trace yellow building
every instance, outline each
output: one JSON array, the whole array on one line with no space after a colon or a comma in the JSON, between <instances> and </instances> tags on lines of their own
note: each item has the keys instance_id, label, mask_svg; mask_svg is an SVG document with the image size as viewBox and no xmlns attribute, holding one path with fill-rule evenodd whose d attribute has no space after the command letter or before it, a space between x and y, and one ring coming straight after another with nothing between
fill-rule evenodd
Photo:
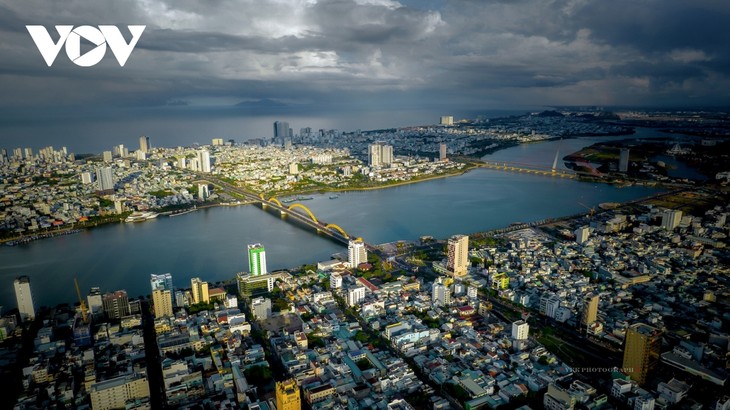
<instances>
[{"instance_id":1,"label":"yellow building","mask_svg":"<svg viewBox=\"0 0 730 410\"><path fill-rule=\"evenodd\" d=\"M629 327L626 334L626 341L624 350L623 371L641 386L647 381L647 376L654 368L659 360L662 334L660 330L646 324L638 323Z\"/></svg>"},{"instance_id":2,"label":"yellow building","mask_svg":"<svg viewBox=\"0 0 730 410\"><path fill-rule=\"evenodd\" d=\"M173 316L172 295L170 290L164 289L156 289L152 292L153 304L154 306L155 318L169 317Z\"/></svg>"},{"instance_id":3,"label":"yellow building","mask_svg":"<svg viewBox=\"0 0 730 410\"><path fill-rule=\"evenodd\" d=\"M509 287L509 278L506 273L502 273L498 274L495 274L492 278L492 288L495 289L499 290L506 289Z\"/></svg>"},{"instance_id":4,"label":"yellow building","mask_svg":"<svg viewBox=\"0 0 730 410\"><path fill-rule=\"evenodd\" d=\"M585 297L584 302L582 315L582 319L581 323L586 326L587 326L596 321L597 319L599 300L599 296L595 294L590 294Z\"/></svg>"},{"instance_id":5,"label":"yellow building","mask_svg":"<svg viewBox=\"0 0 730 410\"><path fill-rule=\"evenodd\" d=\"M209 294L208 283L199 279L201 278L191 278L191 284L193 300L193 304L204 303L209 303Z\"/></svg>"},{"instance_id":6,"label":"yellow building","mask_svg":"<svg viewBox=\"0 0 730 410\"><path fill-rule=\"evenodd\" d=\"M465 275L468 271L469 264L470 262L468 252L468 247L469 237L465 235L455 235L448 239L448 249L447 270L457 276Z\"/></svg>"},{"instance_id":7,"label":"yellow building","mask_svg":"<svg viewBox=\"0 0 730 410\"><path fill-rule=\"evenodd\" d=\"M276 406L277 410L301 410L301 399L300 390L294 378L280 382L276 382Z\"/></svg>"}]
</instances>

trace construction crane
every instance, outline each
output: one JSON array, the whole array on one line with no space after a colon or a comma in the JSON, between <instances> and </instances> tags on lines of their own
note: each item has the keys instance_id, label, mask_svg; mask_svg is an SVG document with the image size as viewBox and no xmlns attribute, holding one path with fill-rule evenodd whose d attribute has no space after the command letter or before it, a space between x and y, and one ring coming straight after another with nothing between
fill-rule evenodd
<instances>
[{"instance_id":1,"label":"construction crane","mask_svg":"<svg viewBox=\"0 0 730 410\"><path fill-rule=\"evenodd\" d=\"M595 213L595 208L593 207L589 207L586 205L580 202L577 203L589 210L589 216L592 220L592 218Z\"/></svg>"},{"instance_id":2,"label":"construction crane","mask_svg":"<svg viewBox=\"0 0 730 410\"><path fill-rule=\"evenodd\" d=\"M74 279L75 287L80 304L81 312L83 321L85 324L88 323L88 314L86 305L81 295L81 294L77 279L75 276Z\"/></svg>"}]
</instances>

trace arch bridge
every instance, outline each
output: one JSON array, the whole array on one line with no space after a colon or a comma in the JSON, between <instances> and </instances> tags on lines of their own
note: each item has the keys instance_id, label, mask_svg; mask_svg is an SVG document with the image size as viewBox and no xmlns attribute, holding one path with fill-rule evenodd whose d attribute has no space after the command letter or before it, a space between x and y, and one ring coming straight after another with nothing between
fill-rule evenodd
<instances>
[{"instance_id":1,"label":"arch bridge","mask_svg":"<svg viewBox=\"0 0 730 410\"><path fill-rule=\"evenodd\" d=\"M328 224L318 220L312 211L304 205L300 203L296 203L286 206L274 196L270 197L267 201L264 194L259 194L262 205L276 207L282 214L289 212L293 214L317 228L318 230L326 232L331 235L335 232L339 233L344 240L349 240L351 238L343 228L333 223ZM294 212L295 209L299 209L304 212Z\"/></svg>"}]
</instances>

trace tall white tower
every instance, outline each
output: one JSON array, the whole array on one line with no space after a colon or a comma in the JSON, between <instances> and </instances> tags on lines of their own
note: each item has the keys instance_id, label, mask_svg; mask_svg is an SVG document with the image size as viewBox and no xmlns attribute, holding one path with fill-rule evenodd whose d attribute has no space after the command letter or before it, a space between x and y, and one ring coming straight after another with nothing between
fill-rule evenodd
<instances>
[{"instance_id":1,"label":"tall white tower","mask_svg":"<svg viewBox=\"0 0 730 410\"><path fill-rule=\"evenodd\" d=\"M367 251L364 244L362 240L350 240L348 244L348 262L351 268L355 268L361 264L367 262Z\"/></svg>"}]
</instances>

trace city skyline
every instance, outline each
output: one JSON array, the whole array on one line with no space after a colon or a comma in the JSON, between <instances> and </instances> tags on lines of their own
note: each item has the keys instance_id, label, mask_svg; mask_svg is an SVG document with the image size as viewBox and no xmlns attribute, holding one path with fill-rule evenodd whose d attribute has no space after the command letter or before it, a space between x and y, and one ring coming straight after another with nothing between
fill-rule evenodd
<instances>
[{"instance_id":1,"label":"city skyline","mask_svg":"<svg viewBox=\"0 0 730 410\"><path fill-rule=\"evenodd\" d=\"M68 5L63 14L43 1L2 4L3 62L0 77L1 101L0 132L2 145L50 146L60 135L74 140L68 144L77 152L100 141L121 140L134 147L140 135L150 135L156 146L185 145L219 136L239 140L270 135L273 120L286 120L295 130L302 126L350 130L438 123L440 116L472 117L489 110L529 110L558 105L639 106L728 106L728 62L726 22L730 5L708 0L688 4L680 1L663 2L661 7L625 1L612 5L596 1L519 2L330 0L302 2L266 2L215 8L202 7L195 3L135 2L120 7L108 2ZM109 53L96 67L77 67L62 54L52 67L47 67L24 26L30 23L51 28L57 24L143 24L147 26L125 66L121 68Z\"/></svg>"}]
</instances>

